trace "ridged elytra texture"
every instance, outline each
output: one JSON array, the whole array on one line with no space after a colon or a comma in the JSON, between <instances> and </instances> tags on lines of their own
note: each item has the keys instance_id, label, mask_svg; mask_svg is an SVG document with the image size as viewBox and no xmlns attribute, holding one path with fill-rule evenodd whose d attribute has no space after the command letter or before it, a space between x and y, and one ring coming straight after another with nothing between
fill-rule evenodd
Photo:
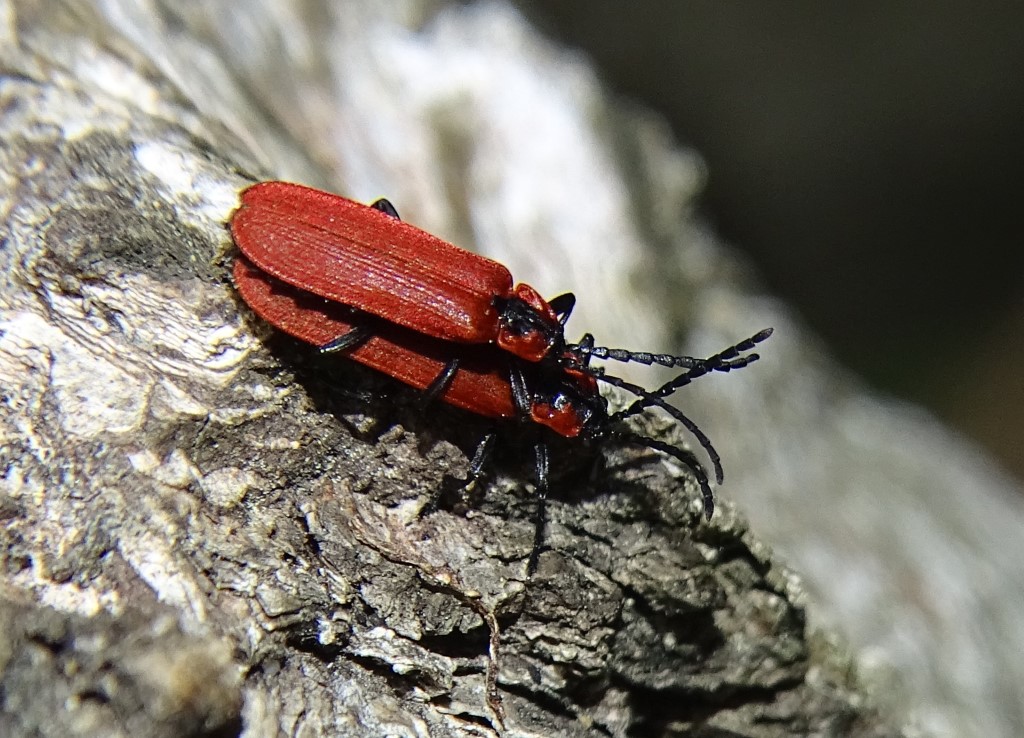
<instances>
[{"instance_id":1,"label":"ridged elytra texture","mask_svg":"<svg viewBox=\"0 0 1024 738\"><path fill-rule=\"evenodd\" d=\"M242 196L242 203L230 222L235 243L250 261L264 271L296 287L379 316L424 334L450 341L473 343L491 342L497 338L498 324L494 298L512 295L512 274L501 264L458 247L373 208L333 194L286 182L262 182L247 188Z\"/></svg>"},{"instance_id":2,"label":"ridged elytra texture","mask_svg":"<svg viewBox=\"0 0 1024 738\"><path fill-rule=\"evenodd\" d=\"M424 391L443 372L446 364L454 358L460 359L459 370L440 399L453 405L487 417L512 417L516 414L506 368L509 356L490 344L459 345L438 340L381 320L373 323L373 336L345 353L346 357L387 374L410 386ZM314 345L324 345L346 334L355 327L351 310L340 304L290 286L264 273L241 257L236 260L233 273L235 285L244 300L257 315L278 329ZM359 313L360 325L365 325L368 316Z\"/></svg>"}]
</instances>

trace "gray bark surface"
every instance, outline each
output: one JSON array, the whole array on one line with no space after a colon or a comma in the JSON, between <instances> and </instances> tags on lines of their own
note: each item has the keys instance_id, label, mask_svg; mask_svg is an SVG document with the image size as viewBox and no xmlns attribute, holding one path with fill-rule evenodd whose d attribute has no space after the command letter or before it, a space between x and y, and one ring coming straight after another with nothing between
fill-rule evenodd
<instances>
[{"instance_id":1,"label":"gray bark surface","mask_svg":"<svg viewBox=\"0 0 1024 738\"><path fill-rule=\"evenodd\" d=\"M422 506L466 473L468 454L487 424L446 406L420 411L415 393L335 357L323 357L267 330L238 302L227 277L233 251L225 225L245 184L269 176L324 184L363 201L387 193L406 219L467 245L484 244L547 295L577 283L565 241L585 243L592 266L581 286L605 301L581 301L578 331L609 323L603 343L667 349L664 325L629 322L653 304L708 326L706 293L688 291L703 281L727 291L744 276L679 216L700 183L699 164L667 146L656 125L605 109L592 78L533 37L499 5L477 6L468 37L448 4L312 6L206 4L183 11L157 4L24 2L5 5L0 145L4 283L0 292L0 460L4 471L0 499L0 735L683 735L706 736L899 735L901 719L880 713L840 640L808 626L804 589L725 499L708 525L691 475L656 454L613 444L589 451L559 445L546 551L532 580L524 572L533 534L529 457L512 429L493 476L467 500L421 516ZM508 101L472 97L471 34L493 34L494 74L507 66ZM459 94L403 88L387 71L432 52L462 87ZM515 86L524 57L547 68L551 89L535 100ZM501 126L531 127L539 149L502 151ZM694 415L715 438L743 421L703 406ZM670 257L662 235L674 227L693 242L684 257ZM740 379L746 398L769 406L768 385ZM678 429L651 417L643 430L679 443ZM522 182L500 161L528 159L536 179ZM523 193L538 189L553 209L523 211ZM634 274L660 277L639 294L629 283ZM581 130L589 137L586 155L568 145ZM727 440L726 469L745 452ZM733 341L764 326L727 328ZM503 245L525 240L533 252L503 251ZM407 128L402 106L425 111ZM630 219L631 203L646 209L641 225ZM619 167L637 167L628 190ZM592 125L605 112L615 130ZM426 49L422 28L441 40ZM383 145L395 158L373 158Z\"/></svg>"}]
</instances>

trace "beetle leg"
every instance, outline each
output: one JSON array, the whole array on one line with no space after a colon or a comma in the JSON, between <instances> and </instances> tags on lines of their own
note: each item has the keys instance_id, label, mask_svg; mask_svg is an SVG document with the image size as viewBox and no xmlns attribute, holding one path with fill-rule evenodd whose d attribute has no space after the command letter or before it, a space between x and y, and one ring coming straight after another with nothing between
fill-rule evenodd
<instances>
[{"instance_id":1,"label":"beetle leg","mask_svg":"<svg viewBox=\"0 0 1024 738\"><path fill-rule=\"evenodd\" d=\"M319 350L323 353L332 353L350 350L362 344L374 335L373 331L367 326L354 326L351 330L325 344L319 346Z\"/></svg>"},{"instance_id":2,"label":"beetle leg","mask_svg":"<svg viewBox=\"0 0 1024 738\"><path fill-rule=\"evenodd\" d=\"M421 517L437 510L440 500L447 493L455 491L450 484L457 483L462 501L466 502L467 494L484 475L484 469L492 456L497 436L495 430L490 430L481 439L470 462L466 478L461 480L446 477L446 483L442 484L417 514Z\"/></svg>"},{"instance_id":3,"label":"beetle leg","mask_svg":"<svg viewBox=\"0 0 1024 738\"><path fill-rule=\"evenodd\" d=\"M401 220L397 210L390 201L385 198L380 198L370 205L370 207L379 211L397 220Z\"/></svg>"},{"instance_id":4,"label":"beetle leg","mask_svg":"<svg viewBox=\"0 0 1024 738\"><path fill-rule=\"evenodd\" d=\"M538 440L534 447L535 458L536 492L535 529L533 546L527 563L527 575L531 576L536 572L544 538L546 523L549 465L549 452L547 444Z\"/></svg>"},{"instance_id":5,"label":"beetle leg","mask_svg":"<svg viewBox=\"0 0 1024 738\"><path fill-rule=\"evenodd\" d=\"M542 548L546 523L546 515L549 469L549 453L547 444L539 440L534 444L535 464L535 478L537 505L535 512L535 533L533 546L527 563L527 577L531 576L535 573ZM530 417L531 399L521 367L514 363L510 367L509 375L513 399L521 420Z\"/></svg>"},{"instance_id":6,"label":"beetle leg","mask_svg":"<svg viewBox=\"0 0 1024 738\"><path fill-rule=\"evenodd\" d=\"M518 415L521 420L528 419L531 415L531 399L521 367L513 363L510 367L509 376L512 396Z\"/></svg>"},{"instance_id":7,"label":"beetle leg","mask_svg":"<svg viewBox=\"0 0 1024 738\"><path fill-rule=\"evenodd\" d=\"M483 470L492 455L496 438L496 434L493 430L486 433L479 443L469 466L468 475L466 482L467 487L471 484L475 483L479 478L483 476Z\"/></svg>"},{"instance_id":8,"label":"beetle leg","mask_svg":"<svg viewBox=\"0 0 1024 738\"><path fill-rule=\"evenodd\" d=\"M437 399L450 387L457 373L460 361L457 357L449 361L442 370L431 382L424 391L421 400L421 405L425 406Z\"/></svg>"}]
</instances>

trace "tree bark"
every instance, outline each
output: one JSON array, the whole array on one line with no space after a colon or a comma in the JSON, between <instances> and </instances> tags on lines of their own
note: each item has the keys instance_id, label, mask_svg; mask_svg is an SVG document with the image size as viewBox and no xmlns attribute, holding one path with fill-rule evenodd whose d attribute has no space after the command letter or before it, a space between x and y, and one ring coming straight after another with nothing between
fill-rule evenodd
<instances>
[{"instance_id":1,"label":"tree bark","mask_svg":"<svg viewBox=\"0 0 1024 738\"><path fill-rule=\"evenodd\" d=\"M534 531L528 468L514 427L507 429L496 471L468 500L422 515L424 505L467 473L467 454L487 423L451 408L420 410L415 393L371 372L274 335L241 305L228 280L232 248L225 225L244 186L289 158L292 176L316 182L316 171L344 171L354 179L365 163L310 141L335 125L305 78L325 80L312 53L334 23L341 41L371 31L376 4L322 12L325 22L277 32L262 7L175 12L158 4L23 2L6 6L1 128L4 220L0 374L3 378L0 637L0 733L7 735L696 735L898 735L896 723L871 708L847 654L807 628L801 585L756 538L727 500L705 524L692 475L656 454L611 443L593 450L562 443L540 571L525 574ZM442 182L468 143L444 110L423 123L439 148L417 153ZM480 200L442 187L419 202L415 180L405 193L421 223L440 211L472 223ZM425 3L391 39L380 38L379 52L400 53L399 40L444 7ZM674 427L646 417L644 430L679 444ZM300 110L323 116L296 121Z\"/></svg>"}]
</instances>

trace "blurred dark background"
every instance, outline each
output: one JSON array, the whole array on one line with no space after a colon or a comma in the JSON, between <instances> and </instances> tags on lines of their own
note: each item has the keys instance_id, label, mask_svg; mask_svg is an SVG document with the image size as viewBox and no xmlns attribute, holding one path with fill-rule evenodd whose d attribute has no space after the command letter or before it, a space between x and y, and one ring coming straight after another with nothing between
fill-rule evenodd
<instances>
[{"instance_id":1,"label":"blurred dark background","mask_svg":"<svg viewBox=\"0 0 1024 738\"><path fill-rule=\"evenodd\" d=\"M612 90L665 114L680 141L701 151L711 172L702 212L719 234L756 261L771 290L790 301L844 362L880 390L921 403L986 445L1018 478L1024 478L1024 172L1024 4L908 3L745 3L596 0L518 0L517 5L548 35L587 52Z\"/></svg>"}]
</instances>

